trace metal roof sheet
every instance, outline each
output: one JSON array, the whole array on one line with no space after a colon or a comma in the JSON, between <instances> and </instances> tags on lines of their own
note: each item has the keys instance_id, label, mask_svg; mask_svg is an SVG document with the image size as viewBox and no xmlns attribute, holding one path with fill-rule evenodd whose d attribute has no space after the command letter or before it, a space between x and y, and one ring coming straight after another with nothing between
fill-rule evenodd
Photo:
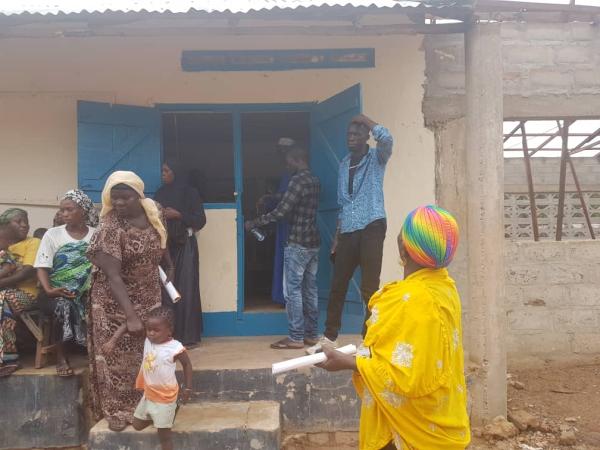
<instances>
[{"instance_id":1,"label":"metal roof sheet","mask_svg":"<svg viewBox=\"0 0 600 450\"><path fill-rule=\"evenodd\" d=\"M399 7L416 7L422 5L421 1L400 0L1 0L0 5L0 13L5 15L32 14L75 14L85 12L92 13L97 12L101 13L109 11L118 12L158 12L185 13L191 10L207 12L218 12L245 13L252 11L279 9L291 9L326 6L374 7L378 8Z\"/></svg>"}]
</instances>

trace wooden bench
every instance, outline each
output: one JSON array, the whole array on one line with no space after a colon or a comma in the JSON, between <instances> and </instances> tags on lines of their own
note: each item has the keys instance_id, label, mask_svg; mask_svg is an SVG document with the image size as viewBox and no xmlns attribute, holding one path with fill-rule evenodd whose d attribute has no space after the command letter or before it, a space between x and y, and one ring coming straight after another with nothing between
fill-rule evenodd
<instances>
[{"instance_id":1,"label":"wooden bench","mask_svg":"<svg viewBox=\"0 0 600 450\"><path fill-rule=\"evenodd\" d=\"M34 309L20 313L20 318L35 338L36 342L35 369L40 369L45 367L48 362L48 355L55 354L56 348L53 339L53 318L47 316L38 309Z\"/></svg>"}]
</instances>

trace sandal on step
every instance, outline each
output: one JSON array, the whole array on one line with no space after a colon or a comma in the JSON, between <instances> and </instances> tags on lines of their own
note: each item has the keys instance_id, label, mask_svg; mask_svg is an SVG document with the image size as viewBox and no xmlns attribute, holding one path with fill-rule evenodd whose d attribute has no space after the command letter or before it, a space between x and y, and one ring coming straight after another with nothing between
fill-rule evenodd
<instances>
[{"instance_id":1,"label":"sandal on step","mask_svg":"<svg viewBox=\"0 0 600 450\"><path fill-rule=\"evenodd\" d=\"M15 363L6 363L8 364L4 364L0 365L0 378L7 377L14 373L14 372L20 368L19 364Z\"/></svg>"},{"instance_id":2,"label":"sandal on step","mask_svg":"<svg viewBox=\"0 0 600 450\"><path fill-rule=\"evenodd\" d=\"M304 342L300 341L301 342L294 341L289 338L285 338L281 340L274 343L270 345L271 348L276 349L303 349L304 347Z\"/></svg>"},{"instance_id":3,"label":"sandal on step","mask_svg":"<svg viewBox=\"0 0 600 450\"><path fill-rule=\"evenodd\" d=\"M70 377L74 375L74 371L73 370L68 364L69 363L62 363L64 364L56 365L56 371L58 376L61 377Z\"/></svg>"},{"instance_id":4,"label":"sandal on step","mask_svg":"<svg viewBox=\"0 0 600 450\"><path fill-rule=\"evenodd\" d=\"M315 345L319 342L319 338L318 337L316 338L305 338L304 340L304 344L310 347L314 346Z\"/></svg>"},{"instance_id":5,"label":"sandal on step","mask_svg":"<svg viewBox=\"0 0 600 450\"><path fill-rule=\"evenodd\" d=\"M107 418L108 426L111 431L116 432L121 432L126 428L128 424L126 421L115 418Z\"/></svg>"}]
</instances>

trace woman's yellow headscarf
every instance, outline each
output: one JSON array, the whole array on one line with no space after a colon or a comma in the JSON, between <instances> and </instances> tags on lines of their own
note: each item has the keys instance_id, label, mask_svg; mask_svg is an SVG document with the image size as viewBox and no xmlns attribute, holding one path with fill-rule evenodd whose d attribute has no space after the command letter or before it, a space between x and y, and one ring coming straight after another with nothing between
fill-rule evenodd
<instances>
[{"instance_id":1,"label":"woman's yellow headscarf","mask_svg":"<svg viewBox=\"0 0 600 450\"><path fill-rule=\"evenodd\" d=\"M140 202L145 212L150 223L156 230L160 236L161 244L161 248L166 248L167 238L167 232L161 220L159 210L156 203L151 199L145 197L144 192L144 183L140 177L133 172L129 171L116 171L109 176L104 187L102 194L102 209L99 217L105 217L113 208L110 195L113 187L120 184L126 185L135 191L140 197Z\"/></svg>"}]
</instances>

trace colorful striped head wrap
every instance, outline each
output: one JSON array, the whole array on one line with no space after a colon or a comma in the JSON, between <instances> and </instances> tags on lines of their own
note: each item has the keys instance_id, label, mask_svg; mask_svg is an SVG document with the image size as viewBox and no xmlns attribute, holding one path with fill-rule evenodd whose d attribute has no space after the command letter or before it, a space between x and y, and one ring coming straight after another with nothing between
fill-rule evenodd
<instances>
[{"instance_id":1,"label":"colorful striped head wrap","mask_svg":"<svg viewBox=\"0 0 600 450\"><path fill-rule=\"evenodd\" d=\"M436 206L429 205L417 208L408 215L404 223L401 233L404 247L413 261L422 267L433 268L443 268L448 266L454 257L458 245L459 231L457 223L453 216L447 211Z\"/></svg>"},{"instance_id":2,"label":"colorful striped head wrap","mask_svg":"<svg viewBox=\"0 0 600 450\"><path fill-rule=\"evenodd\" d=\"M16 217L16 216L23 215L28 216L27 211L24 210L20 208L10 208L6 210L1 214L0 215L0 225L2 225L10 223L12 219Z\"/></svg>"}]
</instances>

